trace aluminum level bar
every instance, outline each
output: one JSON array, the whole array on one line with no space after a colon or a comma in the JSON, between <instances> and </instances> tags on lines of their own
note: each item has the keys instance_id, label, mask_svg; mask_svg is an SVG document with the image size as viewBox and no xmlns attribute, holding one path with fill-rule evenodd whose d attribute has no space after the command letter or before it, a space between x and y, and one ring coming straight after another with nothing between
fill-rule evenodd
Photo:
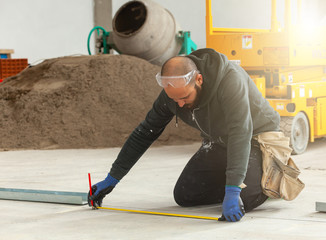
<instances>
[{"instance_id":1,"label":"aluminum level bar","mask_svg":"<svg viewBox=\"0 0 326 240\"><path fill-rule=\"evenodd\" d=\"M20 189L4 188L0 188L0 199L9 200L17 200L26 201L41 202L58 203L78 205L83 205L87 204L87 193L75 192L53 191L42 190Z\"/></svg>"}]
</instances>

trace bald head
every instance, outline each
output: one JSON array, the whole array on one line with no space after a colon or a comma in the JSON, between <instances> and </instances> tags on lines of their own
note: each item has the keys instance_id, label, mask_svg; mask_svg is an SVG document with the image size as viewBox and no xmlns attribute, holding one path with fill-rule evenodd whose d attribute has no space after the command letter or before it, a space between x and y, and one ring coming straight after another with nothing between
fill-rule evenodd
<instances>
[{"instance_id":1,"label":"bald head","mask_svg":"<svg viewBox=\"0 0 326 240\"><path fill-rule=\"evenodd\" d=\"M164 76L173 76L184 75L188 73L193 70L197 70L197 68L195 64L190 58L182 56L176 56L178 57L173 57L167 60L163 65L161 71L161 75Z\"/></svg>"}]
</instances>

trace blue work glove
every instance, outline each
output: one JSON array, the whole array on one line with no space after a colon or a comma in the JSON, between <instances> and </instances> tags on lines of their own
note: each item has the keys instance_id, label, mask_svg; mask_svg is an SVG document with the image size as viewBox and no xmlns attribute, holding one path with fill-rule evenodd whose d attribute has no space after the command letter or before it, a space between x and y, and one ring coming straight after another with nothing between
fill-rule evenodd
<instances>
[{"instance_id":1,"label":"blue work glove","mask_svg":"<svg viewBox=\"0 0 326 240\"><path fill-rule=\"evenodd\" d=\"M243 217L245 213L242 201L240 197L241 188L236 186L226 186L225 189L225 194L222 206L222 213L223 215L227 221L232 222L238 221Z\"/></svg>"},{"instance_id":2,"label":"blue work glove","mask_svg":"<svg viewBox=\"0 0 326 240\"><path fill-rule=\"evenodd\" d=\"M90 196L90 191L88 194L88 202L89 206L92 206L91 201L93 201L93 206L96 207L101 207L102 205L102 201L105 196L110 193L119 181L119 180L116 179L109 174L108 175L103 181L99 182L92 186L92 196Z\"/></svg>"}]
</instances>

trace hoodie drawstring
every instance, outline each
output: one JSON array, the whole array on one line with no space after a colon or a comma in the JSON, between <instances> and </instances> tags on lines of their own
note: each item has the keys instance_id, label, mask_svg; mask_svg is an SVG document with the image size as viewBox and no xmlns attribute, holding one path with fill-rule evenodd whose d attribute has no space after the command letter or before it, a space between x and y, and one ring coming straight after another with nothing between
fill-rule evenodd
<instances>
[{"instance_id":1,"label":"hoodie drawstring","mask_svg":"<svg viewBox=\"0 0 326 240\"><path fill-rule=\"evenodd\" d=\"M178 107L176 102L176 116L175 127L178 127Z\"/></svg>"}]
</instances>

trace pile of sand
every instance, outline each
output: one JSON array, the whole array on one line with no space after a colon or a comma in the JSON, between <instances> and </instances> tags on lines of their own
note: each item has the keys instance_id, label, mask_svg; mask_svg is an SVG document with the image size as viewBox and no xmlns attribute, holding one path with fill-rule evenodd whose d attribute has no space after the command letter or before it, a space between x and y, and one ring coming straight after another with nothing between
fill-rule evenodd
<instances>
[{"instance_id":1,"label":"pile of sand","mask_svg":"<svg viewBox=\"0 0 326 240\"><path fill-rule=\"evenodd\" d=\"M131 132L143 119L161 90L155 81L155 75L161 68L146 61L135 57L122 55L104 55L102 56L90 56L66 57L47 60L35 66L26 69L15 77L7 78L0 86L0 149L25 149L92 148L121 147ZM179 124L179 128L175 128L173 119L156 144L183 144L201 140L198 132L183 124Z\"/></svg>"}]
</instances>

